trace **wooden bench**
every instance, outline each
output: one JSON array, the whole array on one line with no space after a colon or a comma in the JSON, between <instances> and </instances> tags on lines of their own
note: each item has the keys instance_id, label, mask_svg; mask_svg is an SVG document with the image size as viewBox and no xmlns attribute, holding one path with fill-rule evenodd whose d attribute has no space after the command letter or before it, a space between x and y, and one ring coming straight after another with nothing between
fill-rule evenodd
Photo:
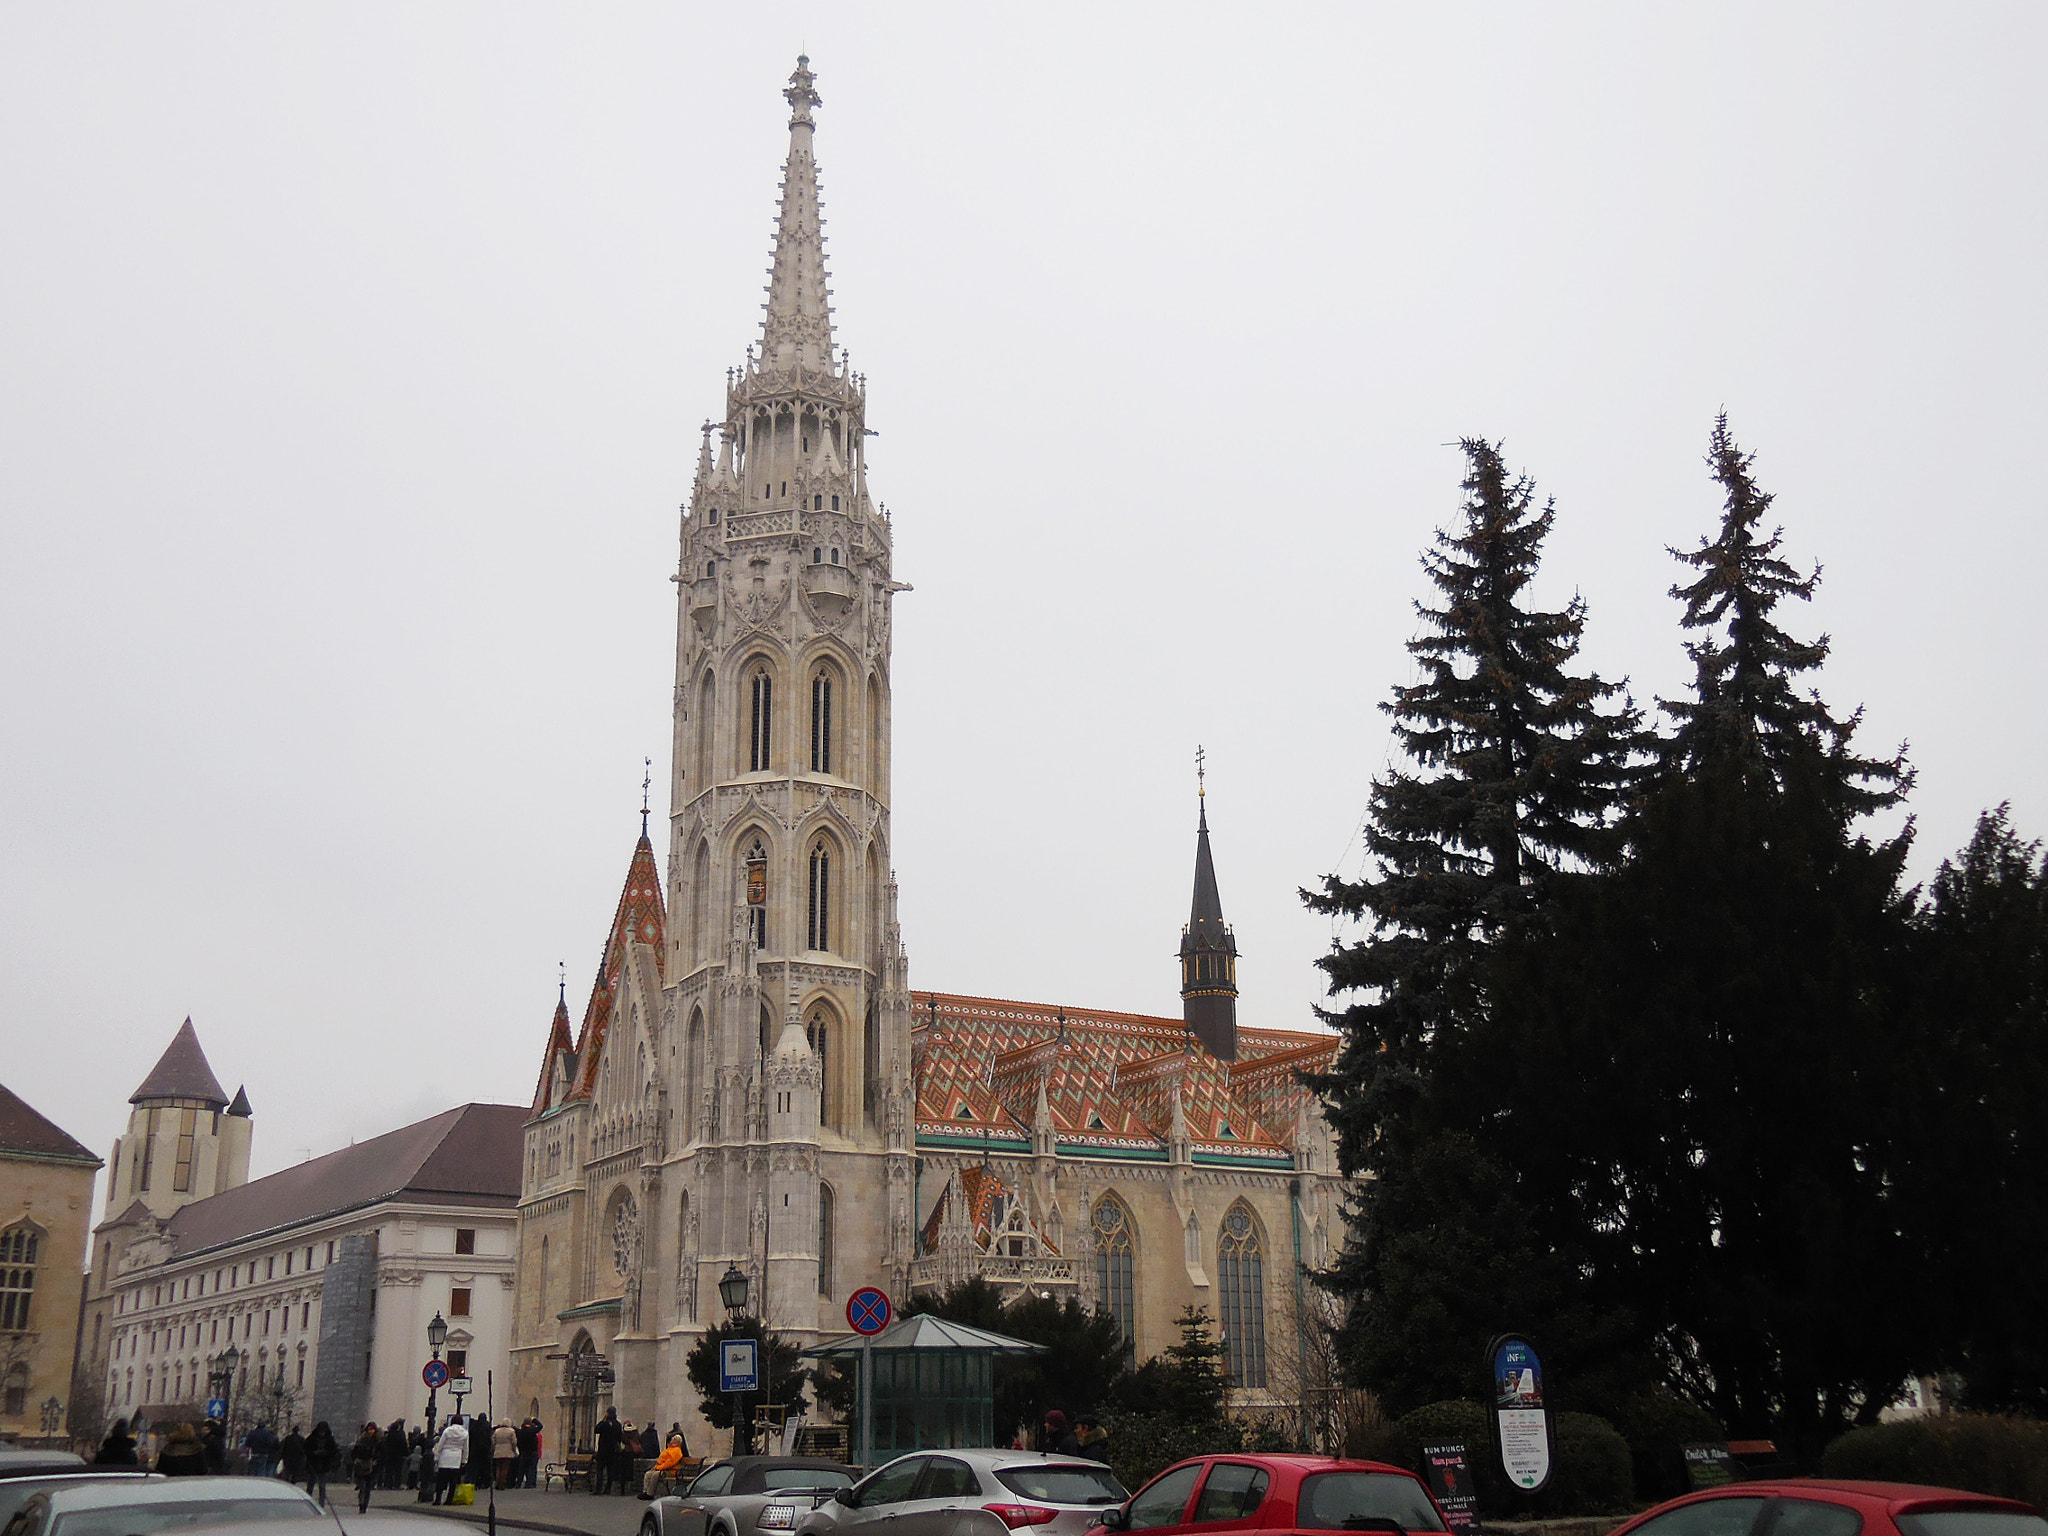
<instances>
[{"instance_id":1,"label":"wooden bench","mask_svg":"<svg viewBox=\"0 0 2048 1536\"><path fill-rule=\"evenodd\" d=\"M686 1457L671 1471L660 1475L656 1483L657 1497L673 1494L679 1487L686 1486L702 1468L704 1464L701 1458Z\"/></svg>"},{"instance_id":2,"label":"wooden bench","mask_svg":"<svg viewBox=\"0 0 2048 1536\"><path fill-rule=\"evenodd\" d=\"M587 1453L571 1453L565 1461L550 1462L545 1465L541 1480L542 1491L546 1491L551 1482L560 1482L565 1492L574 1488L580 1483L586 1488L590 1486L591 1455Z\"/></svg>"}]
</instances>

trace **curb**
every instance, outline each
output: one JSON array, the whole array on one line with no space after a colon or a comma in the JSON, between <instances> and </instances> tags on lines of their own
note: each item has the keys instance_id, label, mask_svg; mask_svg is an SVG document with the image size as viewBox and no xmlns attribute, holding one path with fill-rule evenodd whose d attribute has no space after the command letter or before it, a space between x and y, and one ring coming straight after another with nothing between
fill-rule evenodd
<instances>
[{"instance_id":1,"label":"curb","mask_svg":"<svg viewBox=\"0 0 2048 1536\"><path fill-rule=\"evenodd\" d=\"M499 1527L548 1533L552 1536L596 1536L586 1527L571 1526L500 1514L495 1522ZM487 1508L427 1504L418 1507L417 1513L484 1526L490 1522Z\"/></svg>"}]
</instances>

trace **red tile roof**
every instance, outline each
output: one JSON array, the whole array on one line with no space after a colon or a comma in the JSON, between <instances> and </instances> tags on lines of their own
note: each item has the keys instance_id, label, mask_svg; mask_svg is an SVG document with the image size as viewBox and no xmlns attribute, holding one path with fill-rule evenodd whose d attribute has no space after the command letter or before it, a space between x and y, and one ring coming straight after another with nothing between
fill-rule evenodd
<instances>
[{"instance_id":1,"label":"red tile roof","mask_svg":"<svg viewBox=\"0 0 2048 1536\"><path fill-rule=\"evenodd\" d=\"M631 944L644 943L653 947L657 974L662 972L665 959L665 920L660 879L649 838L644 832L637 842L575 1050L580 1067L570 1098L586 1098L594 1091L603 1048Z\"/></svg>"},{"instance_id":2,"label":"red tile roof","mask_svg":"<svg viewBox=\"0 0 2048 1536\"><path fill-rule=\"evenodd\" d=\"M1058 1140L1109 1147L1157 1149L1170 1135L1173 1090L1177 1087L1191 1142L1201 1151L1278 1153L1287 1146L1299 1108L1311 1097L1298 1074L1327 1068L1338 1044L1336 1035L1241 1028L1237 1063L1223 1063L1192 1044L1179 1019L949 994L913 993L913 1071L917 1084L917 1129L921 1134L982 1136L1012 1144L1029 1137L1042 1084Z\"/></svg>"}]
</instances>

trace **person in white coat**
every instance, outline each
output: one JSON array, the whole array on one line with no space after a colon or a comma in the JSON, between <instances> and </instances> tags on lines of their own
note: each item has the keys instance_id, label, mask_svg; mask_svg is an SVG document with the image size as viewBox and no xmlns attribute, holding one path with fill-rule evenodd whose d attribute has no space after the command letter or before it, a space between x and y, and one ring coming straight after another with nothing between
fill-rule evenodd
<instances>
[{"instance_id":1,"label":"person in white coat","mask_svg":"<svg viewBox=\"0 0 2048 1536\"><path fill-rule=\"evenodd\" d=\"M469 1433L459 1415L451 1415L436 1444L436 1486L434 1504L450 1503L460 1481L470 1453Z\"/></svg>"}]
</instances>

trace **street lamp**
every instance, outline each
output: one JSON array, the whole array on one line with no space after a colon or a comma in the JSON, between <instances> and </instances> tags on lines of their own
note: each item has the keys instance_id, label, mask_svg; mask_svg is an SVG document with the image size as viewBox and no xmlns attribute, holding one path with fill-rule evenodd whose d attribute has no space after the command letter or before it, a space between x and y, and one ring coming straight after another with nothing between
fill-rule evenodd
<instances>
[{"instance_id":1,"label":"street lamp","mask_svg":"<svg viewBox=\"0 0 2048 1536\"><path fill-rule=\"evenodd\" d=\"M211 1382L214 1396L222 1401L223 1406L220 1418L223 1430L227 1427L231 1411L231 1397L236 1371L241 1359L241 1353L231 1344L210 1362L212 1369Z\"/></svg>"},{"instance_id":2,"label":"street lamp","mask_svg":"<svg viewBox=\"0 0 2048 1536\"><path fill-rule=\"evenodd\" d=\"M427 1439L419 1482L418 1503L432 1502L435 1479L432 1475L438 1387L435 1380L437 1373L428 1371L429 1396L425 1411ZM438 1362L449 1332L449 1325L438 1309L426 1329L432 1360Z\"/></svg>"},{"instance_id":3,"label":"street lamp","mask_svg":"<svg viewBox=\"0 0 2048 1536\"><path fill-rule=\"evenodd\" d=\"M749 1277L734 1264L729 1266L728 1270L718 1283L718 1291L722 1302L729 1314L737 1315L745 1311L749 1290Z\"/></svg>"},{"instance_id":4,"label":"street lamp","mask_svg":"<svg viewBox=\"0 0 2048 1536\"><path fill-rule=\"evenodd\" d=\"M41 1407L41 1420L44 1438L54 1438L62 1427L64 1405L52 1395Z\"/></svg>"},{"instance_id":5,"label":"street lamp","mask_svg":"<svg viewBox=\"0 0 2048 1536\"><path fill-rule=\"evenodd\" d=\"M729 1323L735 1326L748 1305L749 1277L735 1264L730 1264L727 1271L718 1284L719 1296L729 1315ZM734 1393L732 1408L733 1432L733 1453L735 1457L749 1453L751 1449L750 1427L743 1420L744 1394Z\"/></svg>"}]
</instances>

